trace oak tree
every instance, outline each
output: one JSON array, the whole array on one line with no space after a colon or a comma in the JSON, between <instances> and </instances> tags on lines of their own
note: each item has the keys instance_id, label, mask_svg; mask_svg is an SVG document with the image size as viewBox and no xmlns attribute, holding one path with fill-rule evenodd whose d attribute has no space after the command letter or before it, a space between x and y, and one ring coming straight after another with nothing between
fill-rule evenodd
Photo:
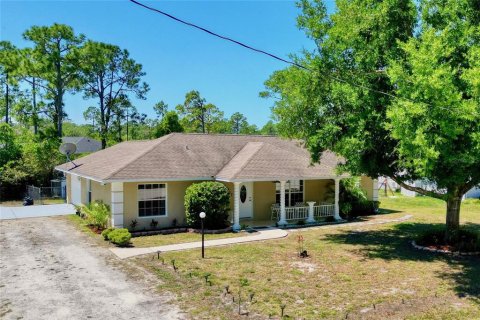
<instances>
[{"instance_id":1,"label":"oak tree","mask_svg":"<svg viewBox=\"0 0 480 320\"><path fill-rule=\"evenodd\" d=\"M297 23L316 44L316 49L293 57L302 68L293 66L276 72L266 81L267 95L277 97L273 111L279 122L277 128L282 135L303 139L314 160L319 160L323 150L330 149L344 157L346 161L340 168L356 175L364 174L372 177L389 176L406 189L447 201L446 241L454 241L459 225L461 198L469 189L480 184L480 17L477 1L461 0L391 0L385 1L363 0L337 0L335 13L329 14L323 1L299 1L302 11ZM434 186L433 190L414 187L407 183L418 179L426 180Z\"/></svg>"}]
</instances>

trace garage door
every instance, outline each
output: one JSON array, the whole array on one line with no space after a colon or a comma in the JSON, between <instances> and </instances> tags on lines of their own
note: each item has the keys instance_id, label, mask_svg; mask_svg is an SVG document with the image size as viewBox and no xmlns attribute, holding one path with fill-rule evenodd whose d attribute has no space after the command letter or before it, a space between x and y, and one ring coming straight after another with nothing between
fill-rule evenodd
<instances>
[{"instance_id":1,"label":"garage door","mask_svg":"<svg viewBox=\"0 0 480 320\"><path fill-rule=\"evenodd\" d=\"M71 202L78 205L82 203L81 198L82 193L81 190L81 181L80 177L72 175L71 178Z\"/></svg>"}]
</instances>

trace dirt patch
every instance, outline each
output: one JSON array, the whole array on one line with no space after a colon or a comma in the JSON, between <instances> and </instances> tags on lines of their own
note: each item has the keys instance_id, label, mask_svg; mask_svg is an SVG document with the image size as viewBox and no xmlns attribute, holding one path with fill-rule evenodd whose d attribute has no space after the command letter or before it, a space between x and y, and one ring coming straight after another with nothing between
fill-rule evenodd
<instances>
[{"instance_id":1,"label":"dirt patch","mask_svg":"<svg viewBox=\"0 0 480 320\"><path fill-rule=\"evenodd\" d=\"M119 261L106 248L97 246L94 240L83 234L64 218L39 218L31 219L0 221L0 317L7 319L85 319L89 318L120 319L177 319L183 317L170 296L156 294L145 280L138 276L129 264Z\"/></svg>"},{"instance_id":2,"label":"dirt patch","mask_svg":"<svg viewBox=\"0 0 480 320\"><path fill-rule=\"evenodd\" d=\"M310 273L315 272L318 266L314 263L299 261L291 263L291 266L305 273Z\"/></svg>"}]
</instances>

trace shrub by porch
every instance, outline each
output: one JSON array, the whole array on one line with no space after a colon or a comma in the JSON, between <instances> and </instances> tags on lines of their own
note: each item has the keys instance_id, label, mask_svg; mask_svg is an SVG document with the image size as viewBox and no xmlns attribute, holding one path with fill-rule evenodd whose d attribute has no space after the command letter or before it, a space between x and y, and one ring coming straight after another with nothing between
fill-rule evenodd
<instances>
[{"instance_id":1,"label":"shrub by porch","mask_svg":"<svg viewBox=\"0 0 480 320\"><path fill-rule=\"evenodd\" d=\"M200 212L206 212L205 223L205 227L209 229L221 229L226 227L229 225L228 220L230 204L230 194L228 189L224 184L217 182L204 182L193 184L187 188L185 195L185 207L186 221L188 225L199 229L201 223L199 215Z\"/></svg>"}]
</instances>

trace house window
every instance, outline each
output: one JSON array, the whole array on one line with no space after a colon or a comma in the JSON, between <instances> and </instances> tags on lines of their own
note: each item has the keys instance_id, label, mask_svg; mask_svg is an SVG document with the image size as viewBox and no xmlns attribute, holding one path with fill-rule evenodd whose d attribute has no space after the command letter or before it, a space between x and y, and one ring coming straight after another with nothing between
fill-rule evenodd
<instances>
[{"instance_id":1,"label":"house window","mask_svg":"<svg viewBox=\"0 0 480 320\"><path fill-rule=\"evenodd\" d=\"M285 189L285 206L293 206L298 203L304 203L304 180L291 180L286 182ZM276 203L280 204L280 182L276 182Z\"/></svg>"},{"instance_id":2,"label":"house window","mask_svg":"<svg viewBox=\"0 0 480 320\"><path fill-rule=\"evenodd\" d=\"M138 213L139 217L164 216L166 216L166 184L139 184L137 192L138 206Z\"/></svg>"}]
</instances>

